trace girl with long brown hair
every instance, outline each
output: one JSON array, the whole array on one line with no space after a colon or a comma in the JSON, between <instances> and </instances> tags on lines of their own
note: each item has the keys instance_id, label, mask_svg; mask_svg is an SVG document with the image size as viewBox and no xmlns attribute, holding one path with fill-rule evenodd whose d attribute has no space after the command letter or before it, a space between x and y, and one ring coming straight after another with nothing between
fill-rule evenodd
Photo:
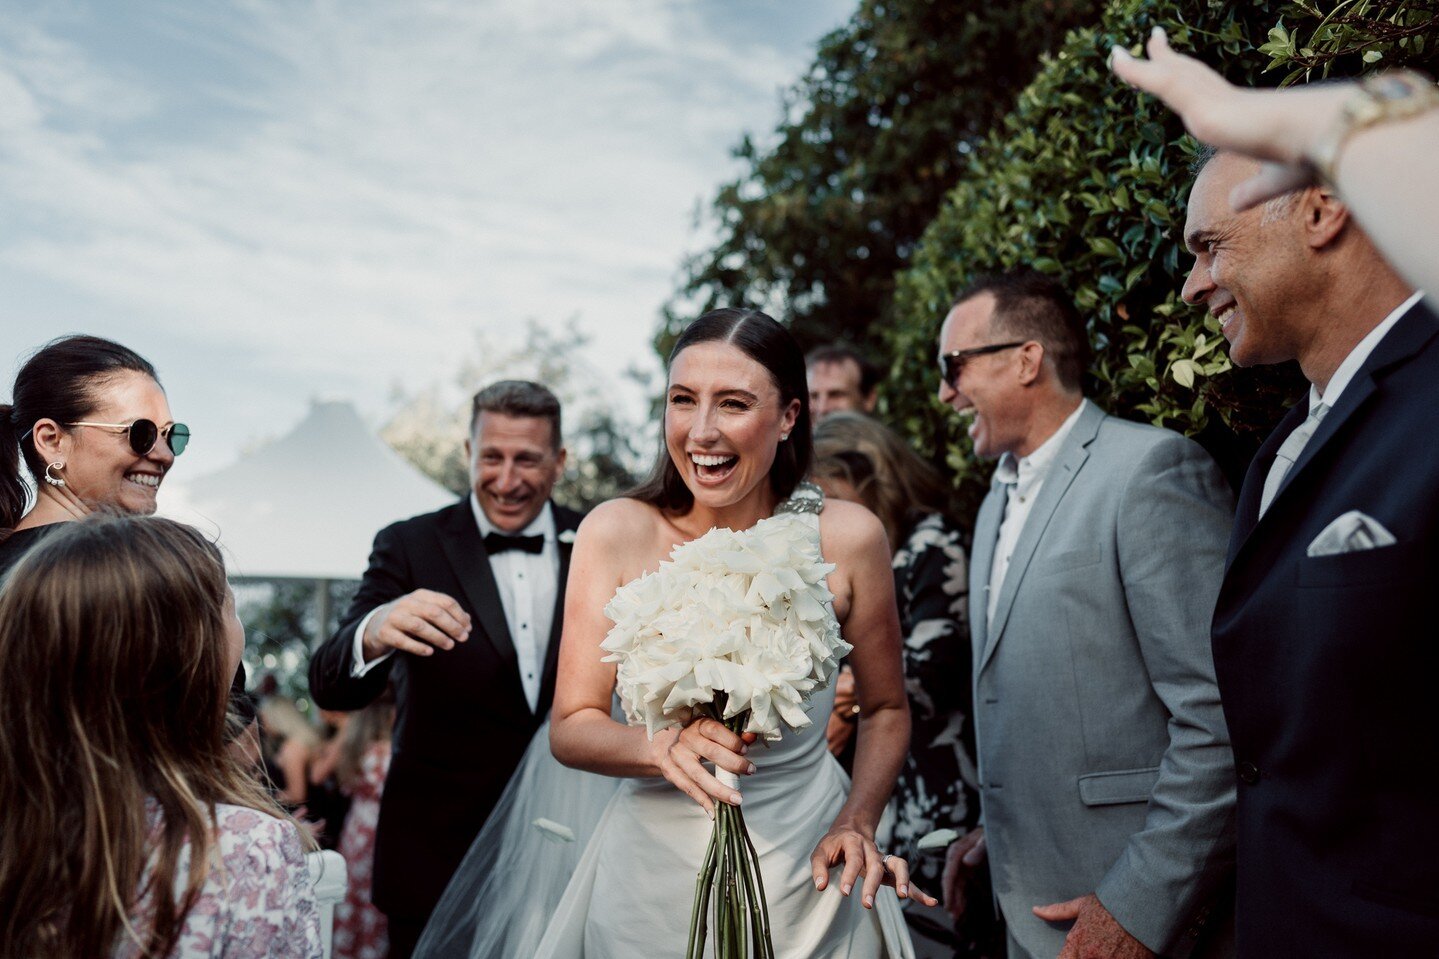
<instances>
[{"instance_id":1,"label":"girl with long brown hair","mask_svg":"<svg viewBox=\"0 0 1439 959\"><path fill-rule=\"evenodd\" d=\"M245 641L218 551L196 531L167 519L98 516L70 523L25 553L0 590L0 672L8 685L0 706L0 954L7 957L319 956L319 921L297 827L237 764L225 747L227 691Z\"/></svg>"}]
</instances>

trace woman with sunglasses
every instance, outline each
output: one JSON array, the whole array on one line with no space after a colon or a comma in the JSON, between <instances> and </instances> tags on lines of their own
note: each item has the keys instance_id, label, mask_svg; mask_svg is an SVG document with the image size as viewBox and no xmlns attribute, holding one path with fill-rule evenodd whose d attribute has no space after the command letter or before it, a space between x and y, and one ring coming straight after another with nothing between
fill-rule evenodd
<instances>
[{"instance_id":1,"label":"woman with sunglasses","mask_svg":"<svg viewBox=\"0 0 1439 959\"><path fill-rule=\"evenodd\" d=\"M155 513L158 489L189 437L188 427L173 422L166 397L152 364L124 346L102 338L81 335L56 339L38 351L21 368L13 385L13 405L0 405L0 579L27 549L65 523L98 511L145 515ZM22 459L36 489L33 504L21 472Z\"/></svg>"}]
</instances>

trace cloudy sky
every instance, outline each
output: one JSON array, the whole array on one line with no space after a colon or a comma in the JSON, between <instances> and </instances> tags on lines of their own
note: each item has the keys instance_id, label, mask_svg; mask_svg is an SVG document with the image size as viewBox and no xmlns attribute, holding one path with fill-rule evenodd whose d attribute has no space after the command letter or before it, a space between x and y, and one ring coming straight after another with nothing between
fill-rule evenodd
<instances>
[{"instance_id":1,"label":"cloudy sky","mask_svg":"<svg viewBox=\"0 0 1439 959\"><path fill-rule=\"evenodd\" d=\"M779 94L809 63L817 39L846 20L854 0L346 0L112 3L107 0L0 0L0 393L6 399L19 359L52 336L83 330L119 339L156 362L176 413L197 435L183 465L194 475L228 463L247 445L286 431L316 397L353 399L377 426L396 382L417 390L450 377L477 334L500 339L530 319L559 327L572 316L595 341L586 359L607 370L651 362L647 342L685 252L701 246L693 211L736 167L727 152L745 130L764 134L779 117ZM639 393L618 385L615 394L638 409Z\"/></svg>"}]
</instances>

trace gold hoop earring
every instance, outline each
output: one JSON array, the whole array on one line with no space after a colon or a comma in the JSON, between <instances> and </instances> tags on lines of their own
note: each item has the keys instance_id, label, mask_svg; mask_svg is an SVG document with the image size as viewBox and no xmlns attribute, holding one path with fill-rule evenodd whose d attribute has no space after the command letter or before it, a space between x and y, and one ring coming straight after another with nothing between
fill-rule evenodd
<instances>
[{"instance_id":1,"label":"gold hoop earring","mask_svg":"<svg viewBox=\"0 0 1439 959\"><path fill-rule=\"evenodd\" d=\"M47 465L44 472L44 481L55 488L65 488L67 484L64 478L52 475L52 470L56 471L63 470L66 465L61 461L56 461Z\"/></svg>"}]
</instances>

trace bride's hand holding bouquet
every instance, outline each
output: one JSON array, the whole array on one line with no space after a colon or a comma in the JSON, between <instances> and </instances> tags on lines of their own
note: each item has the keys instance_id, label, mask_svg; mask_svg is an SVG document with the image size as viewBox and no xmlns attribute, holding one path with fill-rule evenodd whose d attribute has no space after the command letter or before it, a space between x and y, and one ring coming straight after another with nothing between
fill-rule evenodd
<instances>
[{"instance_id":1,"label":"bride's hand holding bouquet","mask_svg":"<svg viewBox=\"0 0 1439 959\"><path fill-rule=\"evenodd\" d=\"M656 766L664 777L703 808L713 820L715 801L739 806L743 795L735 788L722 782L702 764L707 761L737 777L755 774L757 768L747 756L748 747L758 739L755 733L735 734L718 720L700 715L683 727L661 730L651 741Z\"/></svg>"}]
</instances>

